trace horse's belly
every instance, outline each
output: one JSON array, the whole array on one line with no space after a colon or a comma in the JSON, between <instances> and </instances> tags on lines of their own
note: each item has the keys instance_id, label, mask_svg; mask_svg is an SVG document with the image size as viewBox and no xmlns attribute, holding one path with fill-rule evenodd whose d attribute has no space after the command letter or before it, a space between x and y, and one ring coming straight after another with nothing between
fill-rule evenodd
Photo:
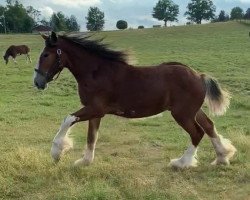
<instances>
[{"instance_id":1,"label":"horse's belly","mask_svg":"<svg viewBox=\"0 0 250 200\"><path fill-rule=\"evenodd\" d=\"M168 105L165 98L154 99L146 100L142 98L141 100L137 100L131 101L131 99L119 104L118 105L112 114L128 118L137 118L148 117L154 115L156 115L166 110L168 110Z\"/></svg>"},{"instance_id":2,"label":"horse's belly","mask_svg":"<svg viewBox=\"0 0 250 200\"><path fill-rule=\"evenodd\" d=\"M114 113L115 115L127 118L141 118L153 116L158 114L166 110L155 111L149 112L148 110L146 111L129 110L126 111L118 111L115 113Z\"/></svg>"}]
</instances>

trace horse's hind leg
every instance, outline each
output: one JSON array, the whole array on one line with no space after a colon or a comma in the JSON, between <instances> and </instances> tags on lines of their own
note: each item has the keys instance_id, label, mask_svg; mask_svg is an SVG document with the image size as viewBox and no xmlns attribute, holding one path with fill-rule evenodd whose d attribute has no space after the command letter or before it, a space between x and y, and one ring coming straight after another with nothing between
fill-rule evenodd
<instances>
[{"instance_id":1,"label":"horse's hind leg","mask_svg":"<svg viewBox=\"0 0 250 200\"><path fill-rule=\"evenodd\" d=\"M96 142L98 137L98 131L100 124L101 118L95 118L97 119L93 119L89 120L89 125L88 129L87 142L86 148L82 159L81 157L79 160L75 161L75 165L77 166L82 165L87 165L91 164L94 158L94 154Z\"/></svg>"},{"instance_id":2,"label":"horse's hind leg","mask_svg":"<svg viewBox=\"0 0 250 200\"><path fill-rule=\"evenodd\" d=\"M182 113L178 113L172 112L171 114L179 125L187 132L188 132L191 138L192 143L185 152L181 158L171 160L170 165L171 166L179 168L184 168L193 167L197 166L197 161L196 157L197 147L199 143L204 135L204 131L203 130L200 126L195 120L195 115L191 116L183 116L183 114Z\"/></svg>"},{"instance_id":3,"label":"horse's hind leg","mask_svg":"<svg viewBox=\"0 0 250 200\"><path fill-rule=\"evenodd\" d=\"M236 148L231 144L230 140L226 139L225 139L220 135L217 132L215 127L213 123L202 110L199 110L196 116L196 119L198 123L199 123L206 133L210 138L217 155L217 157L214 162L211 163L214 164L229 164L229 159L233 157L234 153L236 152Z\"/></svg>"}]
</instances>

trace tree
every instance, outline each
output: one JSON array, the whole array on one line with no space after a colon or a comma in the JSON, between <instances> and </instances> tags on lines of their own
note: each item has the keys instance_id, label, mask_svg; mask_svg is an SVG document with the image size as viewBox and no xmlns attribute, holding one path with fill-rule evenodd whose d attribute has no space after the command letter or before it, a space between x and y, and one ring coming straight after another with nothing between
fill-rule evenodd
<instances>
[{"instance_id":1,"label":"tree","mask_svg":"<svg viewBox=\"0 0 250 200\"><path fill-rule=\"evenodd\" d=\"M94 7L90 7L88 11L88 14L86 18L87 22L86 28L87 26L87 30L94 31L99 31L103 29L105 21L104 20L104 12L102 12L98 9L100 8Z\"/></svg>"},{"instance_id":2,"label":"tree","mask_svg":"<svg viewBox=\"0 0 250 200\"><path fill-rule=\"evenodd\" d=\"M119 29L126 29L128 26L127 22L123 20L118 20L116 24L116 27Z\"/></svg>"},{"instance_id":3,"label":"tree","mask_svg":"<svg viewBox=\"0 0 250 200\"><path fill-rule=\"evenodd\" d=\"M39 23L44 26L49 26L47 27L51 26L50 21L47 21L44 17Z\"/></svg>"},{"instance_id":4,"label":"tree","mask_svg":"<svg viewBox=\"0 0 250 200\"><path fill-rule=\"evenodd\" d=\"M58 13L53 13L50 19L50 23L53 30L56 31L67 31L66 19L65 15L61 12L56 12Z\"/></svg>"},{"instance_id":5,"label":"tree","mask_svg":"<svg viewBox=\"0 0 250 200\"><path fill-rule=\"evenodd\" d=\"M221 11L218 17L217 21L220 22L224 22L229 20L229 16L226 14L224 10L221 10Z\"/></svg>"},{"instance_id":6,"label":"tree","mask_svg":"<svg viewBox=\"0 0 250 200\"><path fill-rule=\"evenodd\" d=\"M177 21L177 17L179 13L179 6L175 4L174 4L172 0L159 0L156 5L153 9L153 11L152 16L157 19L161 21L164 21L164 26L167 26L167 22L170 21L170 22Z\"/></svg>"},{"instance_id":7,"label":"tree","mask_svg":"<svg viewBox=\"0 0 250 200\"><path fill-rule=\"evenodd\" d=\"M36 24L38 23L40 15L41 15L41 11L37 10L31 6L28 6L26 9L27 13L33 20Z\"/></svg>"},{"instance_id":8,"label":"tree","mask_svg":"<svg viewBox=\"0 0 250 200\"><path fill-rule=\"evenodd\" d=\"M22 4L18 1L7 0L7 4L5 14L6 27L8 31L17 33L18 32L31 32L32 29L35 23L35 22L28 14L26 10Z\"/></svg>"},{"instance_id":9,"label":"tree","mask_svg":"<svg viewBox=\"0 0 250 200\"><path fill-rule=\"evenodd\" d=\"M0 5L0 32L2 33L6 33L6 25L5 14L6 8Z\"/></svg>"},{"instance_id":10,"label":"tree","mask_svg":"<svg viewBox=\"0 0 250 200\"><path fill-rule=\"evenodd\" d=\"M244 16L245 19L250 19L250 8L248 8Z\"/></svg>"},{"instance_id":11,"label":"tree","mask_svg":"<svg viewBox=\"0 0 250 200\"><path fill-rule=\"evenodd\" d=\"M239 7L235 7L231 10L231 14L230 15L232 20L237 19L235 20L242 19L244 15L243 10L243 9Z\"/></svg>"},{"instance_id":12,"label":"tree","mask_svg":"<svg viewBox=\"0 0 250 200\"><path fill-rule=\"evenodd\" d=\"M78 31L80 30L80 26L77 22L76 16L72 15L69 17L65 16L62 11L57 13L53 13L50 19L49 25L48 23L45 19L41 20L40 23L46 26L50 25L54 31Z\"/></svg>"},{"instance_id":13,"label":"tree","mask_svg":"<svg viewBox=\"0 0 250 200\"><path fill-rule=\"evenodd\" d=\"M212 0L191 0L187 7L188 11L185 12L185 14L187 17L187 19L192 21L198 24L201 24L201 21L204 20L209 20L214 18L215 14L216 8L213 4Z\"/></svg>"},{"instance_id":14,"label":"tree","mask_svg":"<svg viewBox=\"0 0 250 200\"><path fill-rule=\"evenodd\" d=\"M79 31L80 30L80 26L77 22L77 20L75 16L73 15L71 15L69 19L68 17L66 20L66 24L68 31Z\"/></svg>"}]
</instances>

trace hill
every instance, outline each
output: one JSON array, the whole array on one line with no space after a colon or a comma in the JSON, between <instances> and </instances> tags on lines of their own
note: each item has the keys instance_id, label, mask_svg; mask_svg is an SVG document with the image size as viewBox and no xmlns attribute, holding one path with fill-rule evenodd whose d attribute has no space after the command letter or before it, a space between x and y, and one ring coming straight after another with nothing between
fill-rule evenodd
<instances>
[{"instance_id":1,"label":"hill","mask_svg":"<svg viewBox=\"0 0 250 200\"><path fill-rule=\"evenodd\" d=\"M233 22L223 23L154 29L131 30L96 33L94 37L105 37L105 42L110 44L112 48L128 50L137 59L137 65L151 65L167 61L176 61L184 63L198 71L206 73L217 78L223 87L230 91L232 95L231 106L225 116L219 117L212 117L219 132L231 140L238 150L230 166L224 166L214 167L209 164L216 156L209 140L206 136L199 146L199 167L192 169L176 171L168 167L169 160L180 156L189 143L189 137L174 121L168 112L163 113L163 117L138 121L124 119L113 116L106 116L102 122L99 137L97 144L95 161L91 166L82 168L73 168L72 164L82 153L86 140L87 123L79 123L72 130L72 136L75 142L74 150L65 155L58 165L53 165L49 153L52 140L64 117L78 109L80 105L76 84L71 75L66 69L56 81L50 84L48 90L42 91L35 90L32 85L32 78L34 66L45 44L39 35L0 35L0 45L3 53L10 44L28 44L31 49L32 64L27 64L24 57L17 57L18 65L11 62L6 67L3 58L0 62L0 128L0 199L143 199L248 199L250 195L250 104L249 100L250 94L250 60L249 51L250 47L249 26Z\"/></svg>"}]
</instances>

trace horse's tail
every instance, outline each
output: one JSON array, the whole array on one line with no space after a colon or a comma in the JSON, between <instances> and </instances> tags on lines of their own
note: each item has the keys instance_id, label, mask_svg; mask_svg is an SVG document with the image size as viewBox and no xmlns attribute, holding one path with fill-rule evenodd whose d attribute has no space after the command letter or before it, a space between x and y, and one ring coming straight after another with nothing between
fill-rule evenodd
<instances>
[{"instance_id":1,"label":"horse's tail","mask_svg":"<svg viewBox=\"0 0 250 200\"><path fill-rule=\"evenodd\" d=\"M230 102L230 94L226 91L222 89L216 79L213 78L203 74L202 76L204 84L206 89L206 93L205 100L208 105L210 112L215 115L223 115L226 111L229 106Z\"/></svg>"}]
</instances>

